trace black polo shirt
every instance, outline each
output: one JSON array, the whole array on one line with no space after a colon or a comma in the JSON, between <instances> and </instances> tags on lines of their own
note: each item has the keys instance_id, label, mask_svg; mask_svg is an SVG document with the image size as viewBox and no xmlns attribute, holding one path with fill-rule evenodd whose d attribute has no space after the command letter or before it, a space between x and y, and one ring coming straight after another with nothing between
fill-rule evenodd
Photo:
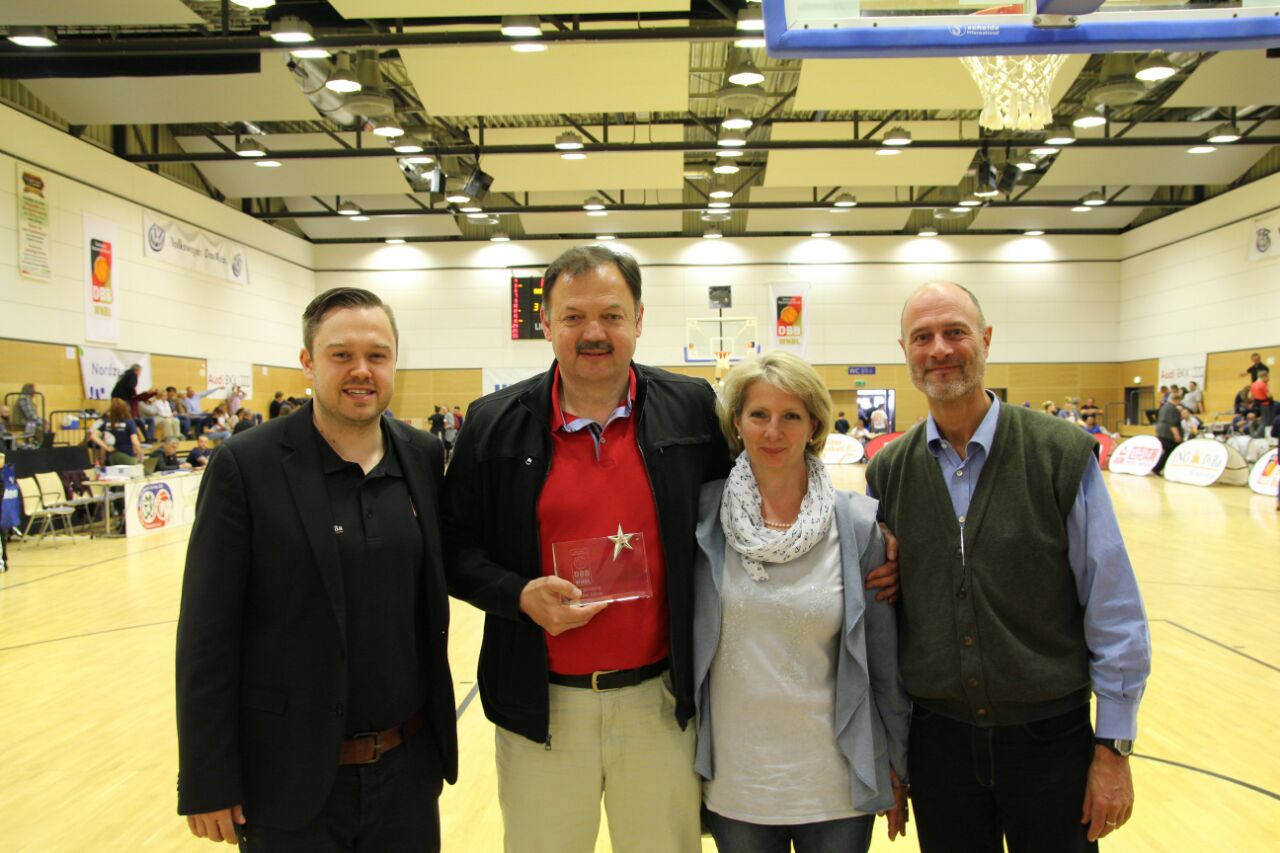
<instances>
[{"instance_id":1,"label":"black polo shirt","mask_svg":"<svg viewBox=\"0 0 1280 853\"><path fill-rule=\"evenodd\" d=\"M342 565L346 612L348 682L347 735L390 728L405 721L426 703L423 650L427 648L423 585L424 546L416 510L392 442L383 424L384 458L366 475L358 464L341 459L314 427Z\"/></svg>"}]
</instances>

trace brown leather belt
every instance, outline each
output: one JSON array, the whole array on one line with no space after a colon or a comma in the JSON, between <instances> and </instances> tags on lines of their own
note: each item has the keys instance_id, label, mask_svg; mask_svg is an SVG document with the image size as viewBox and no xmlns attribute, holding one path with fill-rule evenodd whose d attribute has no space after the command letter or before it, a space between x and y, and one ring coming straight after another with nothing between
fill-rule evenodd
<instances>
[{"instance_id":1,"label":"brown leather belt","mask_svg":"<svg viewBox=\"0 0 1280 853\"><path fill-rule=\"evenodd\" d=\"M669 659L664 659L648 665L628 670L602 670L587 674L571 675L549 672L549 680L551 684L580 688L588 688L596 692L634 686L659 675L669 668Z\"/></svg>"},{"instance_id":2,"label":"brown leather belt","mask_svg":"<svg viewBox=\"0 0 1280 853\"><path fill-rule=\"evenodd\" d=\"M425 711L419 710L402 724L383 731L360 733L342 743L339 758L339 765L368 764L377 762L383 754L399 746L424 727L426 720Z\"/></svg>"}]
</instances>

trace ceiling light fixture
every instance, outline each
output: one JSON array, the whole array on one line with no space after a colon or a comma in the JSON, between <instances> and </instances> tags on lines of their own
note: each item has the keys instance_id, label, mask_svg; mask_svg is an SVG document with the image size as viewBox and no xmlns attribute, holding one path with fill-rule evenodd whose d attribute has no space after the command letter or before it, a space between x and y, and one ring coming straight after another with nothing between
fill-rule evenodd
<instances>
[{"instance_id":1,"label":"ceiling light fixture","mask_svg":"<svg viewBox=\"0 0 1280 853\"><path fill-rule=\"evenodd\" d=\"M404 238L396 238L387 238L383 241L387 244L392 245L398 245L403 244L406 242Z\"/></svg>"},{"instance_id":2,"label":"ceiling light fixture","mask_svg":"<svg viewBox=\"0 0 1280 853\"><path fill-rule=\"evenodd\" d=\"M724 175L730 175L738 173L740 171L740 167L736 164L731 162L716 164L712 170L715 174Z\"/></svg>"},{"instance_id":3,"label":"ceiling light fixture","mask_svg":"<svg viewBox=\"0 0 1280 853\"><path fill-rule=\"evenodd\" d=\"M349 199L339 203L335 210L340 214L346 216L357 215L362 212L361 207Z\"/></svg>"},{"instance_id":4,"label":"ceiling light fixture","mask_svg":"<svg viewBox=\"0 0 1280 853\"><path fill-rule=\"evenodd\" d=\"M8 30L8 40L19 46L31 48L49 48L57 45L56 31L52 27L44 26L10 26Z\"/></svg>"},{"instance_id":5,"label":"ceiling light fixture","mask_svg":"<svg viewBox=\"0 0 1280 853\"><path fill-rule=\"evenodd\" d=\"M716 200L708 203L709 208L724 210L730 208L732 204L728 201L722 200Z\"/></svg>"},{"instance_id":6,"label":"ceiling light fixture","mask_svg":"<svg viewBox=\"0 0 1280 853\"><path fill-rule=\"evenodd\" d=\"M478 205L472 204L466 204L458 208L459 212L470 214L475 213L481 213L483 208Z\"/></svg>"},{"instance_id":7,"label":"ceiling light fixture","mask_svg":"<svg viewBox=\"0 0 1280 853\"><path fill-rule=\"evenodd\" d=\"M386 118L379 118L372 120L373 134L390 139L398 138L404 135L405 131L394 115Z\"/></svg>"},{"instance_id":8,"label":"ceiling light fixture","mask_svg":"<svg viewBox=\"0 0 1280 853\"><path fill-rule=\"evenodd\" d=\"M749 86L759 84L765 80L765 76L754 63L748 51L739 48L732 50L727 68L727 80L732 84L740 86Z\"/></svg>"},{"instance_id":9,"label":"ceiling light fixture","mask_svg":"<svg viewBox=\"0 0 1280 853\"><path fill-rule=\"evenodd\" d=\"M736 25L738 30L746 32L764 32L764 23L761 10L758 6L749 6L738 12Z\"/></svg>"},{"instance_id":10,"label":"ceiling light fixture","mask_svg":"<svg viewBox=\"0 0 1280 853\"><path fill-rule=\"evenodd\" d=\"M258 167L267 168L277 168L283 165L281 162L276 160L261 159L253 160L253 164Z\"/></svg>"},{"instance_id":11,"label":"ceiling light fixture","mask_svg":"<svg viewBox=\"0 0 1280 853\"><path fill-rule=\"evenodd\" d=\"M744 152L742 150L735 148L722 148L716 151L716 156L723 158L730 158L742 156Z\"/></svg>"},{"instance_id":12,"label":"ceiling light fixture","mask_svg":"<svg viewBox=\"0 0 1280 853\"><path fill-rule=\"evenodd\" d=\"M327 49L318 47L296 49L289 52L293 58L300 59L328 59L331 55Z\"/></svg>"},{"instance_id":13,"label":"ceiling light fixture","mask_svg":"<svg viewBox=\"0 0 1280 853\"><path fill-rule=\"evenodd\" d=\"M1023 231L1024 236L1033 237L1043 236L1045 234L1045 230L1035 229Z\"/></svg>"},{"instance_id":14,"label":"ceiling light fixture","mask_svg":"<svg viewBox=\"0 0 1280 853\"><path fill-rule=\"evenodd\" d=\"M1082 205L1078 205L1071 208L1071 212L1076 213L1087 213L1091 212L1093 208L1089 206Z\"/></svg>"},{"instance_id":15,"label":"ceiling light fixture","mask_svg":"<svg viewBox=\"0 0 1280 853\"><path fill-rule=\"evenodd\" d=\"M731 214L726 212L716 210L714 211L709 210L700 214L700 219L705 222L711 222L716 223L729 221L731 218Z\"/></svg>"},{"instance_id":16,"label":"ceiling light fixture","mask_svg":"<svg viewBox=\"0 0 1280 853\"><path fill-rule=\"evenodd\" d=\"M727 130L745 130L750 128L753 124L753 120L740 110L731 110L721 122L721 127Z\"/></svg>"},{"instance_id":17,"label":"ceiling light fixture","mask_svg":"<svg viewBox=\"0 0 1280 853\"><path fill-rule=\"evenodd\" d=\"M732 198L734 191L728 188L725 184L718 183L712 187L709 193L709 197L713 199L723 199Z\"/></svg>"},{"instance_id":18,"label":"ceiling light fixture","mask_svg":"<svg viewBox=\"0 0 1280 853\"><path fill-rule=\"evenodd\" d=\"M1064 146L1072 144L1076 141L1074 133L1070 128L1063 126L1055 126L1049 130L1044 141L1050 146Z\"/></svg>"},{"instance_id":19,"label":"ceiling light fixture","mask_svg":"<svg viewBox=\"0 0 1280 853\"><path fill-rule=\"evenodd\" d=\"M880 147L875 150L875 155L880 156L896 156L902 153L899 148Z\"/></svg>"},{"instance_id":20,"label":"ceiling light fixture","mask_svg":"<svg viewBox=\"0 0 1280 853\"><path fill-rule=\"evenodd\" d=\"M1204 144L1190 146L1186 149L1186 153L1199 155L1212 153L1217 150L1215 146Z\"/></svg>"},{"instance_id":21,"label":"ceiling light fixture","mask_svg":"<svg viewBox=\"0 0 1280 853\"><path fill-rule=\"evenodd\" d=\"M538 42L523 41L512 44L511 48L514 52L521 53L530 53L545 52L548 48L546 44Z\"/></svg>"},{"instance_id":22,"label":"ceiling light fixture","mask_svg":"<svg viewBox=\"0 0 1280 853\"><path fill-rule=\"evenodd\" d=\"M264 145L254 138L250 136L244 138L237 142L235 150L238 156L247 158L262 157L266 155L266 150Z\"/></svg>"},{"instance_id":23,"label":"ceiling light fixture","mask_svg":"<svg viewBox=\"0 0 1280 853\"><path fill-rule=\"evenodd\" d=\"M567 132L557 135L555 143L555 148L559 150L573 150L582 149L584 145L582 138L575 133L571 132Z\"/></svg>"},{"instance_id":24,"label":"ceiling light fixture","mask_svg":"<svg viewBox=\"0 0 1280 853\"><path fill-rule=\"evenodd\" d=\"M1092 109L1086 109L1081 112L1073 119L1072 124L1075 128L1088 129L1105 125L1107 120L1102 111L1103 108L1100 106Z\"/></svg>"},{"instance_id":25,"label":"ceiling light fixture","mask_svg":"<svg viewBox=\"0 0 1280 853\"><path fill-rule=\"evenodd\" d=\"M539 18L532 15L515 15L511 16L502 16L500 27L502 35L512 38L523 38L540 37L542 33Z\"/></svg>"},{"instance_id":26,"label":"ceiling light fixture","mask_svg":"<svg viewBox=\"0 0 1280 853\"><path fill-rule=\"evenodd\" d=\"M948 209L950 213L957 214L966 214L970 212L970 206L955 206Z\"/></svg>"},{"instance_id":27,"label":"ceiling light fixture","mask_svg":"<svg viewBox=\"0 0 1280 853\"><path fill-rule=\"evenodd\" d=\"M722 132L717 140L717 145L723 147L732 147L736 148L745 146L746 142L746 137L745 133L739 130L727 130Z\"/></svg>"},{"instance_id":28,"label":"ceiling light fixture","mask_svg":"<svg viewBox=\"0 0 1280 853\"><path fill-rule=\"evenodd\" d=\"M837 208L850 208L857 205L856 197L848 193L841 193L835 200L833 205Z\"/></svg>"},{"instance_id":29,"label":"ceiling light fixture","mask_svg":"<svg viewBox=\"0 0 1280 853\"><path fill-rule=\"evenodd\" d=\"M285 15L272 23L269 33L271 39L278 43L289 44L309 43L314 40L313 29L309 23L295 16Z\"/></svg>"},{"instance_id":30,"label":"ceiling light fixture","mask_svg":"<svg viewBox=\"0 0 1280 853\"><path fill-rule=\"evenodd\" d=\"M1037 168L1037 163L1028 155L1024 155L1016 158L1013 162L1015 167L1024 172L1032 171Z\"/></svg>"},{"instance_id":31,"label":"ceiling light fixture","mask_svg":"<svg viewBox=\"0 0 1280 853\"><path fill-rule=\"evenodd\" d=\"M495 233L489 238L491 242L499 243L511 241L507 233L499 231Z\"/></svg>"},{"instance_id":32,"label":"ceiling light fixture","mask_svg":"<svg viewBox=\"0 0 1280 853\"><path fill-rule=\"evenodd\" d=\"M420 155L412 156L405 158L405 162L416 165L425 165L433 163L435 159L430 155L422 154Z\"/></svg>"},{"instance_id":33,"label":"ceiling light fixture","mask_svg":"<svg viewBox=\"0 0 1280 853\"><path fill-rule=\"evenodd\" d=\"M599 211L604 210L606 206L603 200L597 196L591 196L586 199L583 205L583 209L589 211Z\"/></svg>"},{"instance_id":34,"label":"ceiling light fixture","mask_svg":"<svg viewBox=\"0 0 1280 853\"><path fill-rule=\"evenodd\" d=\"M831 236L831 232L823 231L815 231L817 232L812 232L811 237L816 238L828 238Z\"/></svg>"},{"instance_id":35,"label":"ceiling light fixture","mask_svg":"<svg viewBox=\"0 0 1280 853\"><path fill-rule=\"evenodd\" d=\"M487 220L491 217L489 214L482 212L471 212L466 214L467 218L471 220Z\"/></svg>"},{"instance_id":36,"label":"ceiling light fixture","mask_svg":"<svg viewBox=\"0 0 1280 853\"><path fill-rule=\"evenodd\" d=\"M924 226L919 229L917 233L919 237L934 237L938 235L938 230L932 226Z\"/></svg>"},{"instance_id":37,"label":"ceiling light fixture","mask_svg":"<svg viewBox=\"0 0 1280 853\"><path fill-rule=\"evenodd\" d=\"M357 215L350 217L348 221L355 222L365 222L370 220L369 216L362 214L357 214Z\"/></svg>"},{"instance_id":38,"label":"ceiling light fixture","mask_svg":"<svg viewBox=\"0 0 1280 853\"><path fill-rule=\"evenodd\" d=\"M276 0L231 0L232 4L248 9L259 10L269 8L275 5Z\"/></svg>"},{"instance_id":39,"label":"ceiling light fixture","mask_svg":"<svg viewBox=\"0 0 1280 853\"><path fill-rule=\"evenodd\" d=\"M1099 190L1095 190L1085 195L1082 200L1082 204L1091 207L1097 207L1106 205L1108 200L1103 192Z\"/></svg>"},{"instance_id":40,"label":"ceiling light fixture","mask_svg":"<svg viewBox=\"0 0 1280 853\"><path fill-rule=\"evenodd\" d=\"M764 38L752 37L736 38L733 43L735 47L745 49L762 49L766 47L766 42Z\"/></svg>"},{"instance_id":41,"label":"ceiling light fixture","mask_svg":"<svg viewBox=\"0 0 1280 853\"><path fill-rule=\"evenodd\" d=\"M1237 141L1241 138L1241 134L1237 126L1229 122L1225 122L1217 126L1210 131L1206 138L1209 143L1218 144L1229 144Z\"/></svg>"},{"instance_id":42,"label":"ceiling light fixture","mask_svg":"<svg viewBox=\"0 0 1280 853\"><path fill-rule=\"evenodd\" d=\"M610 241L616 239L616 235L610 234L600 234L595 237L599 241Z\"/></svg>"},{"instance_id":43,"label":"ceiling light fixture","mask_svg":"<svg viewBox=\"0 0 1280 853\"><path fill-rule=\"evenodd\" d=\"M1141 81L1150 83L1163 81L1177 74L1177 69L1168 59L1163 51L1156 50L1138 64L1137 69L1134 76Z\"/></svg>"},{"instance_id":44,"label":"ceiling light fixture","mask_svg":"<svg viewBox=\"0 0 1280 853\"><path fill-rule=\"evenodd\" d=\"M719 239L723 237L722 232L717 228L710 228L703 232L705 233L701 236L705 239Z\"/></svg>"},{"instance_id":45,"label":"ceiling light fixture","mask_svg":"<svg viewBox=\"0 0 1280 853\"><path fill-rule=\"evenodd\" d=\"M330 90L342 94L348 94L361 91L362 85L354 73L351 66L351 56L347 53L341 53L336 57L335 66L328 79L325 83L325 87Z\"/></svg>"},{"instance_id":46,"label":"ceiling light fixture","mask_svg":"<svg viewBox=\"0 0 1280 853\"><path fill-rule=\"evenodd\" d=\"M958 203L961 206L968 208L978 207L984 204L983 200L975 194L970 194L961 199Z\"/></svg>"},{"instance_id":47,"label":"ceiling light fixture","mask_svg":"<svg viewBox=\"0 0 1280 853\"><path fill-rule=\"evenodd\" d=\"M392 143L393 151L404 154L412 154L421 153L423 149L422 145L414 138L410 136L403 136Z\"/></svg>"},{"instance_id":48,"label":"ceiling light fixture","mask_svg":"<svg viewBox=\"0 0 1280 853\"><path fill-rule=\"evenodd\" d=\"M912 135L904 128L900 126L896 126L885 134L882 140L882 145L895 146L905 146L912 144Z\"/></svg>"},{"instance_id":49,"label":"ceiling light fixture","mask_svg":"<svg viewBox=\"0 0 1280 853\"><path fill-rule=\"evenodd\" d=\"M1059 148L1048 146L1040 146L1030 150L1029 154L1034 158L1042 160L1055 155L1059 153Z\"/></svg>"}]
</instances>

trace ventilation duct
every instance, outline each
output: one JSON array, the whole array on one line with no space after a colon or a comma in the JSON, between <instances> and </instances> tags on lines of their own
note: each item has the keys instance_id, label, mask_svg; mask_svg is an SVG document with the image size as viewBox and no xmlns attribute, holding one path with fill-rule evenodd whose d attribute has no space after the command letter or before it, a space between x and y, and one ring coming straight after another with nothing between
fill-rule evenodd
<instances>
[{"instance_id":1,"label":"ventilation duct","mask_svg":"<svg viewBox=\"0 0 1280 853\"><path fill-rule=\"evenodd\" d=\"M312 104L320 115L344 127L356 126L360 120L357 114L348 107L344 96L329 89L325 85L334 67L330 59L290 59L288 66L303 93Z\"/></svg>"},{"instance_id":2,"label":"ventilation duct","mask_svg":"<svg viewBox=\"0 0 1280 853\"><path fill-rule=\"evenodd\" d=\"M347 95L344 102L347 109L360 116L373 117L393 115L395 110L394 100L384 91L382 76L376 50L360 50L357 56L356 75L362 86L362 91Z\"/></svg>"}]
</instances>

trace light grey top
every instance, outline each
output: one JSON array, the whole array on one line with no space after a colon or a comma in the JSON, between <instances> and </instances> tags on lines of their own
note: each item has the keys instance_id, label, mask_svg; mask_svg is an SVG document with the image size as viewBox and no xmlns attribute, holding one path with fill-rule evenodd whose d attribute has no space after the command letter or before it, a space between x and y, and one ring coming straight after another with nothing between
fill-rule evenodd
<instances>
[{"instance_id":1,"label":"light grey top","mask_svg":"<svg viewBox=\"0 0 1280 853\"><path fill-rule=\"evenodd\" d=\"M905 782L907 778L906 746L910 704L897 676L897 634L893 606L874 600L874 593L863 589L865 574L884 562L884 543L876 522L876 502L863 495L839 491L836 498L834 534L840 569L840 586L827 592L841 607L834 664L827 672L824 689L835 696L829 741L845 764L853 813L869 813L891 808L894 802L889 773L890 763ZM695 567L694 692L697 709L697 745L695 768L705 780L715 780L722 768L727 775L734 763L726 750L739 748L738 734L719 739L716 733L722 722L732 730L734 713L717 701L721 696L711 688L713 664L733 635L722 630L726 605L723 595L727 574L725 537L720 525L719 510L724 481L704 484L700 498L697 538L699 547ZM761 681L764 691L779 699L782 674L754 664L744 676ZM792 715L773 725L779 730L760 733L761 739L783 738L795 724ZM781 814L751 815L752 822L779 821ZM800 713L802 703L813 699L797 700L792 714ZM731 662L737 651L724 651ZM771 574L779 570L770 563Z\"/></svg>"},{"instance_id":2,"label":"light grey top","mask_svg":"<svg viewBox=\"0 0 1280 853\"><path fill-rule=\"evenodd\" d=\"M848 765L837 749L834 724L836 667L843 616L843 587L837 526L829 523L826 536L807 552L783 564L770 564L768 581L757 582L748 575L736 550L727 548L721 586L721 640L709 672L710 703L716 710L716 725L711 734L717 774L704 784L703 797L708 808L725 817L757 824L794 824L844 819L860 814L853 808Z\"/></svg>"}]
</instances>

